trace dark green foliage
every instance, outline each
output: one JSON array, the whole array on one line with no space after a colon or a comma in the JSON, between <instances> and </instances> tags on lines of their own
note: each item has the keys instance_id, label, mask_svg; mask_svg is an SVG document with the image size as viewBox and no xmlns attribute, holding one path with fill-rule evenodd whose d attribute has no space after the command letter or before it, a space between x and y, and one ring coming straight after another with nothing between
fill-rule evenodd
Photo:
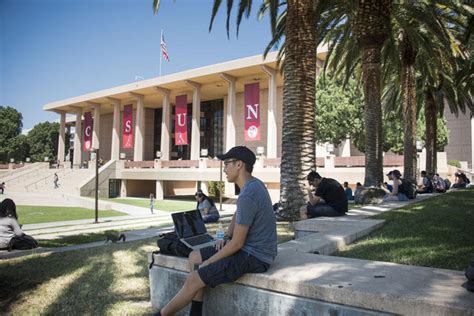
<instances>
[{"instance_id":1,"label":"dark green foliage","mask_svg":"<svg viewBox=\"0 0 474 316\"><path fill-rule=\"evenodd\" d=\"M9 155L11 150L9 148L10 142L21 133L23 125L22 124L22 114L15 109L9 106L0 106L0 157L0 162L9 162L10 157Z\"/></svg>"},{"instance_id":2,"label":"dark green foliage","mask_svg":"<svg viewBox=\"0 0 474 316\"><path fill-rule=\"evenodd\" d=\"M50 160L54 160L57 155L58 142L59 132L59 123L43 122L45 123L40 123L34 126L32 130L28 134L28 139L30 146L30 153L32 161L43 161L46 156Z\"/></svg>"}]
</instances>

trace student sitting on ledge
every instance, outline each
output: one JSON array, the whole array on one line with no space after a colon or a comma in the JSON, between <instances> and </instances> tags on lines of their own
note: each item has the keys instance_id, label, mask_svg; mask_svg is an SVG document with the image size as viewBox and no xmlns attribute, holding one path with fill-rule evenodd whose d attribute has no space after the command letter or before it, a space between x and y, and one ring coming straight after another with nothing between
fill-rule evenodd
<instances>
[{"instance_id":1,"label":"student sitting on ledge","mask_svg":"<svg viewBox=\"0 0 474 316\"><path fill-rule=\"evenodd\" d=\"M308 174L307 178L309 186L308 193L309 201L307 205L300 208L300 219L302 220L315 217L324 216L330 217L343 216L348 210L348 201L346 197L346 194L342 186L336 180L329 178L322 178L316 171L312 171ZM315 193L311 190L311 186L316 189Z\"/></svg>"}]
</instances>

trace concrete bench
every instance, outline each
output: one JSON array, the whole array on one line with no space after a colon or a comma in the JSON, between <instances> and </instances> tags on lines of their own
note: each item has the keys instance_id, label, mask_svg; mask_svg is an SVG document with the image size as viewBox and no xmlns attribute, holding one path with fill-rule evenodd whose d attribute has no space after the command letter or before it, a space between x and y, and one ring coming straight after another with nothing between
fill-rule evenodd
<instances>
[{"instance_id":1,"label":"concrete bench","mask_svg":"<svg viewBox=\"0 0 474 316\"><path fill-rule=\"evenodd\" d=\"M323 254L330 254L382 225L383 221L366 220L358 221L346 217L340 218L319 218L296 223L295 228L300 238L279 245L279 254L267 273L246 275L234 283L206 289L203 308L206 315L381 315L398 314L421 315L474 315L474 293L468 292L461 286L466 280L462 272L329 256ZM159 255L154 255L155 263L149 272L151 299L152 305L157 308L161 307L175 295L184 282L188 271L186 259ZM189 309L184 309L180 315L186 315Z\"/></svg>"}]
</instances>

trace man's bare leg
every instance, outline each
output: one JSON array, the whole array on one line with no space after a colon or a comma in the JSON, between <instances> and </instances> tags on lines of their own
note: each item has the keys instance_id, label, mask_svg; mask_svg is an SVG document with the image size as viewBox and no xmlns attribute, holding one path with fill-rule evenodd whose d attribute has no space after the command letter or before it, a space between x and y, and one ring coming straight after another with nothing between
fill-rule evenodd
<instances>
[{"instance_id":1,"label":"man's bare leg","mask_svg":"<svg viewBox=\"0 0 474 316\"><path fill-rule=\"evenodd\" d=\"M195 251L192 251L189 256L188 258L189 268L191 272L197 270L194 266L199 265L202 263L202 259L201 254L199 250ZM197 301L202 302L203 300L203 295L204 289L200 289L193 298L193 301Z\"/></svg>"},{"instance_id":2,"label":"man's bare leg","mask_svg":"<svg viewBox=\"0 0 474 316\"><path fill-rule=\"evenodd\" d=\"M165 316L174 314L189 304L198 291L203 289L205 287L205 283L201 279L196 271L192 271L187 277L184 285L181 289L176 295L165 307L161 309L161 315Z\"/></svg>"}]
</instances>

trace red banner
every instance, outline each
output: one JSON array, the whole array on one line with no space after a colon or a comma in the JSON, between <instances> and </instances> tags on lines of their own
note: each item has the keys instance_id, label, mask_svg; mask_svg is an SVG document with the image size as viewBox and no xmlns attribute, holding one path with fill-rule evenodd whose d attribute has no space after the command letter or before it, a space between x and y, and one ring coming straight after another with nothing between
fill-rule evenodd
<instances>
[{"instance_id":1,"label":"red banner","mask_svg":"<svg viewBox=\"0 0 474 316\"><path fill-rule=\"evenodd\" d=\"M260 97L259 83L246 84L244 87L244 95L245 107L244 111L245 119L245 141L256 141L260 140L260 112L259 95Z\"/></svg>"},{"instance_id":2,"label":"red banner","mask_svg":"<svg viewBox=\"0 0 474 316\"><path fill-rule=\"evenodd\" d=\"M175 145L188 145L187 130L188 130L187 126L187 95L182 95L180 96L176 96L175 120Z\"/></svg>"},{"instance_id":3,"label":"red banner","mask_svg":"<svg viewBox=\"0 0 474 316\"><path fill-rule=\"evenodd\" d=\"M123 117L123 123L122 144L122 148L133 148L133 128L132 130L133 122L133 106L130 104L124 106Z\"/></svg>"},{"instance_id":4,"label":"red banner","mask_svg":"<svg viewBox=\"0 0 474 316\"><path fill-rule=\"evenodd\" d=\"M84 126L83 141L83 145L84 151L90 151L92 147L92 127L93 129L92 113L90 112L85 112L84 115Z\"/></svg>"}]
</instances>

